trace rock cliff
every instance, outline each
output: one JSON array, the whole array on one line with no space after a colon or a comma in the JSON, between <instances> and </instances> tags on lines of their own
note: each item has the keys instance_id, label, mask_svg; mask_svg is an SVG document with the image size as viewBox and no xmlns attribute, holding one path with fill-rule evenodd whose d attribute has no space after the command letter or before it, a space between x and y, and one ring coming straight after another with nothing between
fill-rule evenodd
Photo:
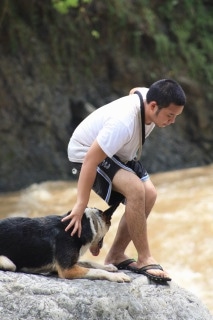
<instances>
[{"instance_id":1,"label":"rock cliff","mask_svg":"<svg viewBox=\"0 0 213 320\"><path fill-rule=\"evenodd\" d=\"M183 114L174 126L164 129L154 131L146 143L143 152L143 161L149 172L162 171L208 164L213 161L213 134L212 123L213 119L212 98L212 84L204 74L205 84L199 72L194 72L196 76L190 76L190 69L203 70L200 64L203 60L210 79L212 75L212 68L208 64L206 54L201 60L199 54L203 52L201 44L211 45L210 37L212 33L206 17L212 8L206 3L203 10L190 9L181 2L162 1L159 6L156 1L147 2L145 7L140 0L136 5L129 1L127 6L122 6L120 1L105 2L94 1L88 6L82 1L79 9L72 9L68 15L60 15L52 8L52 1L39 0L34 2L23 0L3 1L0 8L0 192L15 190L26 187L33 183L49 180L72 179L66 152L68 141L76 125L92 110L91 105L97 108L106 103L127 94L133 86L148 86L156 80L167 77L175 78L183 87L187 96L187 104ZM185 32L194 40L190 47L186 38L186 50L179 43L175 32L179 27L180 15L182 22L186 21L190 30ZM189 55L190 67L186 62L185 52L189 54L189 46L192 51L195 45L196 57ZM202 27L195 28L194 24L200 22ZM171 25L177 20L178 28ZM168 57L162 53L167 48ZM194 12L200 12L199 20ZM169 8L173 10L171 14L167 13ZM159 52L159 40L162 45ZM204 38L203 29L207 32ZM208 48L208 54L213 52Z\"/></svg>"},{"instance_id":2,"label":"rock cliff","mask_svg":"<svg viewBox=\"0 0 213 320\"><path fill-rule=\"evenodd\" d=\"M64 86L61 78L57 83L51 84L42 80L40 75L36 75L35 79L26 76L26 65L20 65L16 59L1 56L0 61L0 162L0 192L17 190L28 186L33 183L37 183L47 180L66 180L72 178L67 155L67 144L75 126L95 108L102 104L127 93L131 85L119 94L113 95L113 88L110 95L104 92L105 99L98 94L98 87L93 93L93 98L87 98L92 85L88 84L87 90L82 89L82 94L76 94ZM213 135L211 122L213 115L205 96L201 89L195 93L197 85L186 79L182 79L181 83L187 94L188 102L183 114L174 126L163 129L156 128L147 140L143 150L143 161L147 169L151 173L208 164L213 161ZM96 98L96 103L93 108L91 102ZM147 85L143 80L139 85ZM33 66L36 70L39 66Z\"/></svg>"},{"instance_id":3,"label":"rock cliff","mask_svg":"<svg viewBox=\"0 0 213 320\"><path fill-rule=\"evenodd\" d=\"M146 277L128 273L132 278L132 283L114 283L106 281L74 280L62 280L57 278L17 273L5 272L0 271L0 319L5 320L40 320L85 320L152 320L212 320L213 317L204 305L194 295L172 283L168 285L157 285L153 283L149 283Z\"/></svg>"}]
</instances>

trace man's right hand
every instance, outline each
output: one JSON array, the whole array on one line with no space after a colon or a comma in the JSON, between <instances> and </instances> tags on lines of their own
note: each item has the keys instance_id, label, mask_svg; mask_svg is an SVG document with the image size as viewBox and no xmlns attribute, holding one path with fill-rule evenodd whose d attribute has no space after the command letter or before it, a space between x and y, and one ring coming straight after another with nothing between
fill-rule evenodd
<instances>
[{"instance_id":1,"label":"man's right hand","mask_svg":"<svg viewBox=\"0 0 213 320\"><path fill-rule=\"evenodd\" d=\"M75 205L74 207L70 214L63 218L62 221L63 222L71 219L70 223L69 223L65 229L65 231L67 231L71 228L73 227L73 229L71 233L71 237L72 236L77 232L79 238L81 235L82 228L81 221L82 217L84 213L84 211L80 210L77 209Z\"/></svg>"}]
</instances>

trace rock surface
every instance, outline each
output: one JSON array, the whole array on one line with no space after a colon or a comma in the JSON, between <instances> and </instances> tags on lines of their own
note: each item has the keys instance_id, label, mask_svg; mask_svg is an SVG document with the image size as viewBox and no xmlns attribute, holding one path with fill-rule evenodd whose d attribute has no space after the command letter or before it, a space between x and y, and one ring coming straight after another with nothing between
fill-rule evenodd
<instances>
[{"instance_id":1,"label":"rock surface","mask_svg":"<svg viewBox=\"0 0 213 320\"><path fill-rule=\"evenodd\" d=\"M168 285L157 285L153 283L149 283L146 277L128 273L132 278L132 283L113 283L108 281L74 280L62 280L57 278L17 273L5 272L0 271L0 320L40 320L85 320L141 320L212 320L213 317L201 301L189 292L179 287L173 281Z\"/></svg>"}]
</instances>

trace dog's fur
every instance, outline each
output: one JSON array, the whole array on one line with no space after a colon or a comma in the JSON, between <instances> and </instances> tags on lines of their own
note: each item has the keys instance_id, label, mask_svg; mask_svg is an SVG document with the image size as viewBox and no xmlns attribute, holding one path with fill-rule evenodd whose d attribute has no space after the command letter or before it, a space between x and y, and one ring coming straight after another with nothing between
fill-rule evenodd
<instances>
[{"instance_id":1,"label":"dog's fur","mask_svg":"<svg viewBox=\"0 0 213 320\"><path fill-rule=\"evenodd\" d=\"M117 206L113 206L103 212L95 208L86 208L82 220L82 230L80 238L77 235L71 236L69 232L64 231L70 221L62 222L61 219L65 216L60 216L52 215L40 218L31 218L17 217L4 219L0 221L0 269L11 271L19 271L31 273L48 273L57 272L60 278L75 279L79 278L96 279L105 279L110 281L123 282L129 282L130 278L124 273L117 273L117 268L112 265L107 265L103 266L95 263L87 262L79 262L79 258L89 249L94 256L98 255L103 243L103 239L110 226L110 222L112 214Z\"/></svg>"}]
</instances>

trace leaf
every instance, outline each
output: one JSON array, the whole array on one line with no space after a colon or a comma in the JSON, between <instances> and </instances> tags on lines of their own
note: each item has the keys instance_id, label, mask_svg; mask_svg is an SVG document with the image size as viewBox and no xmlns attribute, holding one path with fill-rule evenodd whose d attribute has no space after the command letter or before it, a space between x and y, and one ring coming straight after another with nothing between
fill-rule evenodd
<instances>
[{"instance_id":1,"label":"leaf","mask_svg":"<svg viewBox=\"0 0 213 320\"><path fill-rule=\"evenodd\" d=\"M79 4L79 1L77 0L67 0L65 1L68 8L69 7L77 8Z\"/></svg>"},{"instance_id":2,"label":"leaf","mask_svg":"<svg viewBox=\"0 0 213 320\"><path fill-rule=\"evenodd\" d=\"M94 38L99 39L100 37L100 33L96 30L92 30L91 33Z\"/></svg>"}]
</instances>

